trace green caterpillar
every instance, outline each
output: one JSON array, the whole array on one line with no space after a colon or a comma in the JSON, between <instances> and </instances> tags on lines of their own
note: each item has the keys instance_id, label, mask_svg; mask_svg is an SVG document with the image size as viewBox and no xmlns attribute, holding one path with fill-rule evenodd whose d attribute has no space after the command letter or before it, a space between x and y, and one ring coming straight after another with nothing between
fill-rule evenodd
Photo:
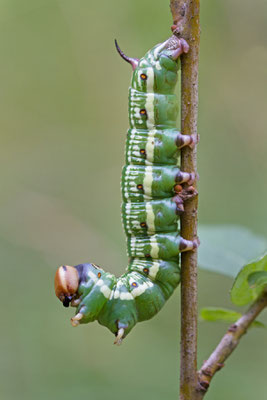
<instances>
[{"instance_id":1,"label":"green caterpillar","mask_svg":"<svg viewBox=\"0 0 267 400\"><path fill-rule=\"evenodd\" d=\"M179 216L183 209L183 202L179 194L183 182L190 184L195 180L194 174L183 172L178 168L180 148L186 145L194 146L197 138L181 134L176 127L178 108L178 100L174 93L179 67L179 56L190 49L186 41L173 35L163 43L156 45L140 60L127 57L120 49L115 41L117 49L122 58L132 65L133 75L129 92L129 116L130 128L127 135L126 152L126 163L122 173L122 217L127 240L128 253L130 260L126 272L118 279L112 274L105 272L94 264L81 264L74 267L62 266L57 270L55 280L55 292L65 307L72 306L77 307L76 314L71 320L73 326L97 320L101 324L107 327L116 336L115 343L119 344L138 322L150 319L159 311L180 282L179 252L191 250L197 247L197 242L183 239L179 234Z\"/></svg>"}]
</instances>

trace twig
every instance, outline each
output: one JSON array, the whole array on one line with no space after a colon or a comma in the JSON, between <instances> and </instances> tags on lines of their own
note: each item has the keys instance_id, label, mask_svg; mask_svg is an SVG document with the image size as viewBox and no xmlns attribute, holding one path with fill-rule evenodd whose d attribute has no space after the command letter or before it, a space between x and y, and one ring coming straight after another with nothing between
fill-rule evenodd
<instances>
[{"instance_id":1,"label":"twig","mask_svg":"<svg viewBox=\"0 0 267 400\"><path fill-rule=\"evenodd\" d=\"M181 57L182 80L181 89L182 95L181 104L181 125L182 133L190 135L197 134L198 92L198 67L200 34L199 17L199 0L171 0L170 5L173 18L173 23L177 26L176 33L178 36L184 38L188 43L190 48L189 52ZM181 264L181 355L180 380L180 400L194 400L196 395L197 377L197 251L191 251L182 253ZM181 237L192 240L197 238L197 215L198 199L197 194L185 203L185 211L182 216L181 221ZM194 172L197 177L196 154L196 148L184 147L181 152L181 170L188 172Z\"/></svg>"},{"instance_id":2,"label":"twig","mask_svg":"<svg viewBox=\"0 0 267 400\"><path fill-rule=\"evenodd\" d=\"M249 327L253 322L261 311L267 306L267 292L264 292L252 305L244 315L234 324L230 326L227 332L222 339L214 351L210 356L208 360L204 362L201 368L198 373L198 390L199 394L197 398L198 400L202 399L205 395L209 387L210 382L214 375L219 370L223 367L225 361L235 349L238 345L242 336L244 335Z\"/></svg>"}]
</instances>

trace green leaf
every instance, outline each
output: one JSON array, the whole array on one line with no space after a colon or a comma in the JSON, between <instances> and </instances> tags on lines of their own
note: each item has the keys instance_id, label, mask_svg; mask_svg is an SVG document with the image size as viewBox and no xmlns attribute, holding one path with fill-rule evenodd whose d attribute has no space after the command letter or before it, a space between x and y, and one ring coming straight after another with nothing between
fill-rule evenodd
<instances>
[{"instance_id":1,"label":"green leaf","mask_svg":"<svg viewBox=\"0 0 267 400\"><path fill-rule=\"evenodd\" d=\"M253 275L253 273L258 272L262 272L266 273L267 269L267 252L265 255L250 263L244 266L238 274L234 282L231 292L231 299L234 304L239 305L244 305L249 303L255 300L259 296L263 289L263 285L258 285L251 287L249 281L249 276ZM254 277L250 278L250 279L254 280Z\"/></svg>"},{"instance_id":2,"label":"green leaf","mask_svg":"<svg viewBox=\"0 0 267 400\"><path fill-rule=\"evenodd\" d=\"M251 260L266 251L267 247L267 242L266 238L255 234L246 228L244 227L232 225L200 225L199 230L200 245L199 250L199 266L204 269L230 276L235 277L241 268Z\"/></svg>"},{"instance_id":3,"label":"green leaf","mask_svg":"<svg viewBox=\"0 0 267 400\"><path fill-rule=\"evenodd\" d=\"M242 315L242 314L233 310L225 309L226 308L209 307L205 307L207 308L202 308L200 311L200 319L213 322L217 321L221 321L225 322L232 323L236 322ZM255 320L251 325L251 327L256 327L265 328L265 326L262 322Z\"/></svg>"},{"instance_id":4,"label":"green leaf","mask_svg":"<svg viewBox=\"0 0 267 400\"><path fill-rule=\"evenodd\" d=\"M254 288L258 286L267 285L267 271L259 271L251 273L248 277L248 281L250 288Z\"/></svg>"},{"instance_id":5,"label":"green leaf","mask_svg":"<svg viewBox=\"0 0 267 400\"><path fill-rule=\"evenodd\" d=\"M266 328L266 325L263 323L257 320L255 320L251 325L251 327Z\"/></svg>"},{"instance_id":6,"label":"green leaf","mask_svg":"<svg viewBox=\"0 0 267 400\"><path fill-rule=\"evenodd\" d=\"M234 322L242 316L242 314L233 310L226 309L222 308L210 307L205 307L207 308L202 308L200 311L200 315L201 319L208 321L219 321Z\"/></svg>"}]
</instances>

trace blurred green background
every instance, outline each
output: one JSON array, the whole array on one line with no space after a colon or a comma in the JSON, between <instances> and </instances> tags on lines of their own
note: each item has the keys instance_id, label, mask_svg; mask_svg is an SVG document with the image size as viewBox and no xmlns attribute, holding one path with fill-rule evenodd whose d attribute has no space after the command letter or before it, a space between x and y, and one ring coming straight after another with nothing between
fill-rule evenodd
<instances>
[{"instance_id":1,"label":"blurred green background","mask_svg":"<svg viewBox=\"0 0 267 400\"><path fill-rule=\"evenodd\" d=\"M127 93L130 77L130 67L122 62L115 51L113 39L117 38L122 49L130 56L139 57L155 44L167 38L170 33L171 18L168 1L119 0L95 2L83 0L0 0L0 65L1 83L0 102L1 136L0 179L2 192L0 205L1 289L1 317L0 400L69 399L81 397L91 399L177 399L179 379L179 289L160 313L151 321L138 325L120 348L113 346L113 336L97 323L73 329L69 321L74 311L64 309L55 296L53 290L54 273L58 265L94 261L117 274L121 274L127 263L125 241L120 218L120 174L124 159L124 144L127 125ZM201 10L202 33L201 40L199 128L201 138L198 155L200 203L199 222L208 224L228 223L241 224L261 235L267 235L266 212L267 193L266 80L267 49L266 44L267 0L243 0L225 1L203 0ZM266 398L266 330L255 329L248 334L222 371L216 376L207 396L211 400ZM199 275L199 305L230 306L229 293L232 283L231 279L201 271ZM199 331L199 362L205 360L228 325L201 323ZM267 323L266 314L259 318Z\"/></svg>"}]
</instances>

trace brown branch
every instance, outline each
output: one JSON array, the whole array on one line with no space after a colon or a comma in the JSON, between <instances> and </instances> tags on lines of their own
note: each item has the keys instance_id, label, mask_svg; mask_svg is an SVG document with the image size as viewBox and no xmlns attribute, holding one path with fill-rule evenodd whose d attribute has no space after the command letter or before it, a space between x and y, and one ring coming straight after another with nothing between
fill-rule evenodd
<instances>
[{"instance_id":1,"label":"brown branch","mask_svg":"<svg viewBox=\"0 0 267 400\"><path fill-rule=\"evenodd\" d=\"M180 378L180 400L201 400L205 396L211 380L217 371L223 367L225 361L238 345L241 338L258 315L267 305L267 292L263 293L237 322L230 327L215 350L197 373L197 252L182 252L181 273L181 345ZM175 34L187 41L190 47L189 52L181 56L182 80L181 93L182 91L181 126L183 134L193 135L197 133L198 89L198 67L200 34L199 15L199 0L170 0L170 5L174 25L176 25ZM197 238L197 213L198 201L197 196L190 198L189 194L189 199L185 203L185 210L181 219L181 236L187 239L193 240ZM197 174L196 163L196 149L186 147L181 150L181 170ZM184 189L185 199L188 187L185 185Z\"/></svg>"},{"instance_id":2,"label":"brown branch","mask_svg":"<svg viewBox=\"0 0 267 400\"><path fill-rule=\"evenodd\" d=\"M222 339L214 351L210 356L208 360L204 362L201 368L198 373L198 395L197 399L200 400L204 397L209 387L210 382L216 372L222 368L226 359L228 358L238 345L242 337L261 311L267 306L267 292L264 292L251 306L245 314L234 324L230 326L227 332Z\"/></svg>"},{"instance_id":3,"label":"brown branch","mask_svg":"<svg viewBox=\"0 0 267 400\"><path fill-rule=\"evenodd\" d=\"M182 55L181 60L182 77L181 90L182 95L181 100L181 128L183 134L192 135L197 135L198 91L198 67L200 34L199 17L199 0L170 0L170 6L173 18L173 23L177 26L176 33L179 37L183 38L188 42L190 49L188 53ZM181 341L180 396L180 400L194 400L196 395L197 377L197 270L197 251L191 251L182 253L181 264ZM197 192L195 196L185 202L185 211L182 216L181 221L181 236L186 239L193 240L197 238L197 213L198 201ZM192 172L197 176L196 155L196 148L192 149L187 146L181 150L181 171ZM196 181L193 186L196 187ZM185 191L187 187L185 184Z\"/></svg>"}]
</instances>

